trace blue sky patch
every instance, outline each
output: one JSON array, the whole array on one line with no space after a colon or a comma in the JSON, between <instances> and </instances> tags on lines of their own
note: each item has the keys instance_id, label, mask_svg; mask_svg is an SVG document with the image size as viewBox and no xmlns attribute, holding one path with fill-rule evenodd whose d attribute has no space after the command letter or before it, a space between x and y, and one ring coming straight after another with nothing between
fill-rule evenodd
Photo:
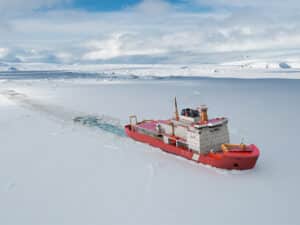
<instances>
[{"instance_id":1,"label":"blue sky patch","mask_svg":"<svg viewBox=\"0 0 300 225\"><path fill-rule=\"evenodd\" d=\"M82 9L90 11L112 11L121 10L129 6L131 6L139 3L142 0L100 0L102 1L96 0L75 0L72 6L75 8Z\"/></svg>"}]
</instances>

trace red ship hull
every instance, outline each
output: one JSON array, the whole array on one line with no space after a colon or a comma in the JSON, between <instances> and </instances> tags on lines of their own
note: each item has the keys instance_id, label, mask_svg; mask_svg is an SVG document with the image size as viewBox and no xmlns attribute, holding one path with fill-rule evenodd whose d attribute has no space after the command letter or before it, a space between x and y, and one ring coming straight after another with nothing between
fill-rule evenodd
<instances>
[{"instance_id":1,"label":"red ship hull","mask_svg":"<svg viewBox=\"0 0 300 225\"><path fill-rule=\"evenodd\" d=\"M251 144L252 145L247 145L247 149L249 149L252 151L235 151L221 152L205 154L198 154L188 149L184 148L178 147L174 145L164 143L163 141L157 138L147 135L138 132L133 129L131 129L131 125L125 125L125 131L128 137L140 142L146 143L150 145L161 149L166 152L174 154L196 162L212 166L218 168L232 170L246 170L251 169L254 167L259 156L259 149L255 145Z\"/></svg>"}]
</instances>

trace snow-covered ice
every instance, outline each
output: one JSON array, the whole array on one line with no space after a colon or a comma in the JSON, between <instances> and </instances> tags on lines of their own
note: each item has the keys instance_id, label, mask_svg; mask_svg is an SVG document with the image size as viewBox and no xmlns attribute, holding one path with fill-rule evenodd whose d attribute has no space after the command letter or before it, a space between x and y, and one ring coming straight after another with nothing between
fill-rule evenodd
<instances>
[{"instance_id":1,"label":"snow-covered ice","mask_svg":"<svg viewBox=\"0 0 300 225\"><path fill-rule=\"evenodd\" d=\"M172 77L207 77L230 78L248 78L267 78L300 79L300 52L297 48L282 50L271 50L227 52L222 52L198 55L195 59L188 61L183 60L182 62L187 64L171 63L164 62L153 64L134 64L130 63L124 64L109 64L93 62L82 62L64 63L24 61L13 62L0 61L0 76L13 76L26 78L30 78L33 74L39 77L49 76L58 78L63 76L64 78L75 77L80 73L80 77L100 76L109 78L116 77L142 78L146 79Z\"/></svg>"},{"instance_id":2,"label":"snow-covered ice","mask_svg":"<svg viewBox=\"0 0 300 225\"><path fill-rule=\"evenodd\" d=\"M275 62L246 61L230 62L221 64L217 64L183 65L169 65L161 64L153 65L149 64L145 65L141 64L135 65L104 64L70 65L44 64L38 63L31 63L18 65L21 71L29 71L30 73L34 70L44 70L46 74L49 71L61 71L83 73L98 74L105 75L109 77L122 76L127 76L131 77L134 76L141 77L146 79L154 77L206 77L229 78L267 78L300 79L300 67L299 60L293 64L279 61ZM281 66L285 64L285 67ZM286 67L290 66L290 68Z\"/></svg>"},{"instance_id":3,"label":"snow-covered ice","mask_svg":"<svg viewBox=\"0 0 300 225\"><path fill-rule=\"evenodd\" d=\"M232 53L227 56L220 54L214 54L209 57L207 55L201 60L194 63L182 64L110 64L88 63L82 63L64 64L33 62L4 63L0 68L1 75L14 74L20 76L20 72L24 77L31 76L33 72L36 75L43 76L51 73L52 76L61 76L63 71L65 77L75 76L79 74L87 76L95 75L107 76L108 78L115 77L137 77L146 79L150 79L154 77L164 78L165 77L206 77L229 78L272 78L295 79L300 79L300 63L299 50L283 53L273 52L271 53L261 52L251 55L251 54L244 56L243 55L236 56ZM52 73L59 71L61 73Z\"/></svg>"},{"instance_id":4,"label":"snow-covered ice","mask_svg":"<svg viewBox=\"0 0 300 225\"><path fill-rule=\"evenodd\" d=\"M35 76L29 74L25 76L15 73L0 77L0 136L1 140L0 157L0 224L184 224L299 224L298 208L299 202L299 144L300 80L272 79L221 79L199 78L156 79L116 78L109 79L96 76L73 76L58 80L58 76ZM136 114L139 119L171 117L173 111L172 102L174 95L178 98L179 106L197 106L204 103L209 105L209 116L229 116L232 142L239 142L243 137L245 142L257 144L261 150L261 156L254 170L240 172L221 170L197 164L175 156L167 154L152 147L115 134L108 129L99 129L95 126L83 126L72 121L77 116L108 116L112 118L118 118L123 125L127 122L129 114Z\"/></svg>"}]
</instances>

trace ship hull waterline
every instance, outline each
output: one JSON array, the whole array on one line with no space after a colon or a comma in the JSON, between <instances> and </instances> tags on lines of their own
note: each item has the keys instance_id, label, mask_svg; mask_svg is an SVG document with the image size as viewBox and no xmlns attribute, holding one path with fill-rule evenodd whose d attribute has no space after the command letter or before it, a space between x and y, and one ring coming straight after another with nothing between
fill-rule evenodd
<instances>
[{"instance_id":1,"label":"ship hull waterline","mask_svg":"<svg viewBox=\"0 0 300 225\"><path fill-rule=\"evenodd\" d=\"M247 146L253 151L249 152L223 152L203 154L198 154L190 150L173 145L164 143L163 141L159 139L136 131L132 129L131 125L125 125L125 132L127 136L137 141L145 143L169 153L177 155L193 161L199 163L222 169L233 170L248 170L254 168L255 165L259 156L259 150L256 146L252 144Z\"/></svg>"}]
</instances>

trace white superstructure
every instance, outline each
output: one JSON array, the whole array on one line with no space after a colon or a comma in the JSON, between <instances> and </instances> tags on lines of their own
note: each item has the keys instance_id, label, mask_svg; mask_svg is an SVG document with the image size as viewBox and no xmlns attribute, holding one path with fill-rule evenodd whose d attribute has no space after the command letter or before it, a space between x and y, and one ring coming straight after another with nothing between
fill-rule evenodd
<instances>
[{"instance_id":1,"label":"white superstructure","mask_svg":"<svg viewBox=\"0 0 300 225\"><path fill-rule=\"evenodd\" d=\"M163 136L165 142L167 142L169 137L176 137L176 145L182 145L187 148L196 152L204 154L213 151L221 151L221 145L225 143L230 143L228 129L227 125L228 121L226 118L217 118L208 120L207 115L207 108L202 107L197 114L196 110L186 109L193 113L185 113L184 109L181 115L177 119L172 119L167 122L163 122L159 123L160 129Z\"/></svg>"}]
</instances>

